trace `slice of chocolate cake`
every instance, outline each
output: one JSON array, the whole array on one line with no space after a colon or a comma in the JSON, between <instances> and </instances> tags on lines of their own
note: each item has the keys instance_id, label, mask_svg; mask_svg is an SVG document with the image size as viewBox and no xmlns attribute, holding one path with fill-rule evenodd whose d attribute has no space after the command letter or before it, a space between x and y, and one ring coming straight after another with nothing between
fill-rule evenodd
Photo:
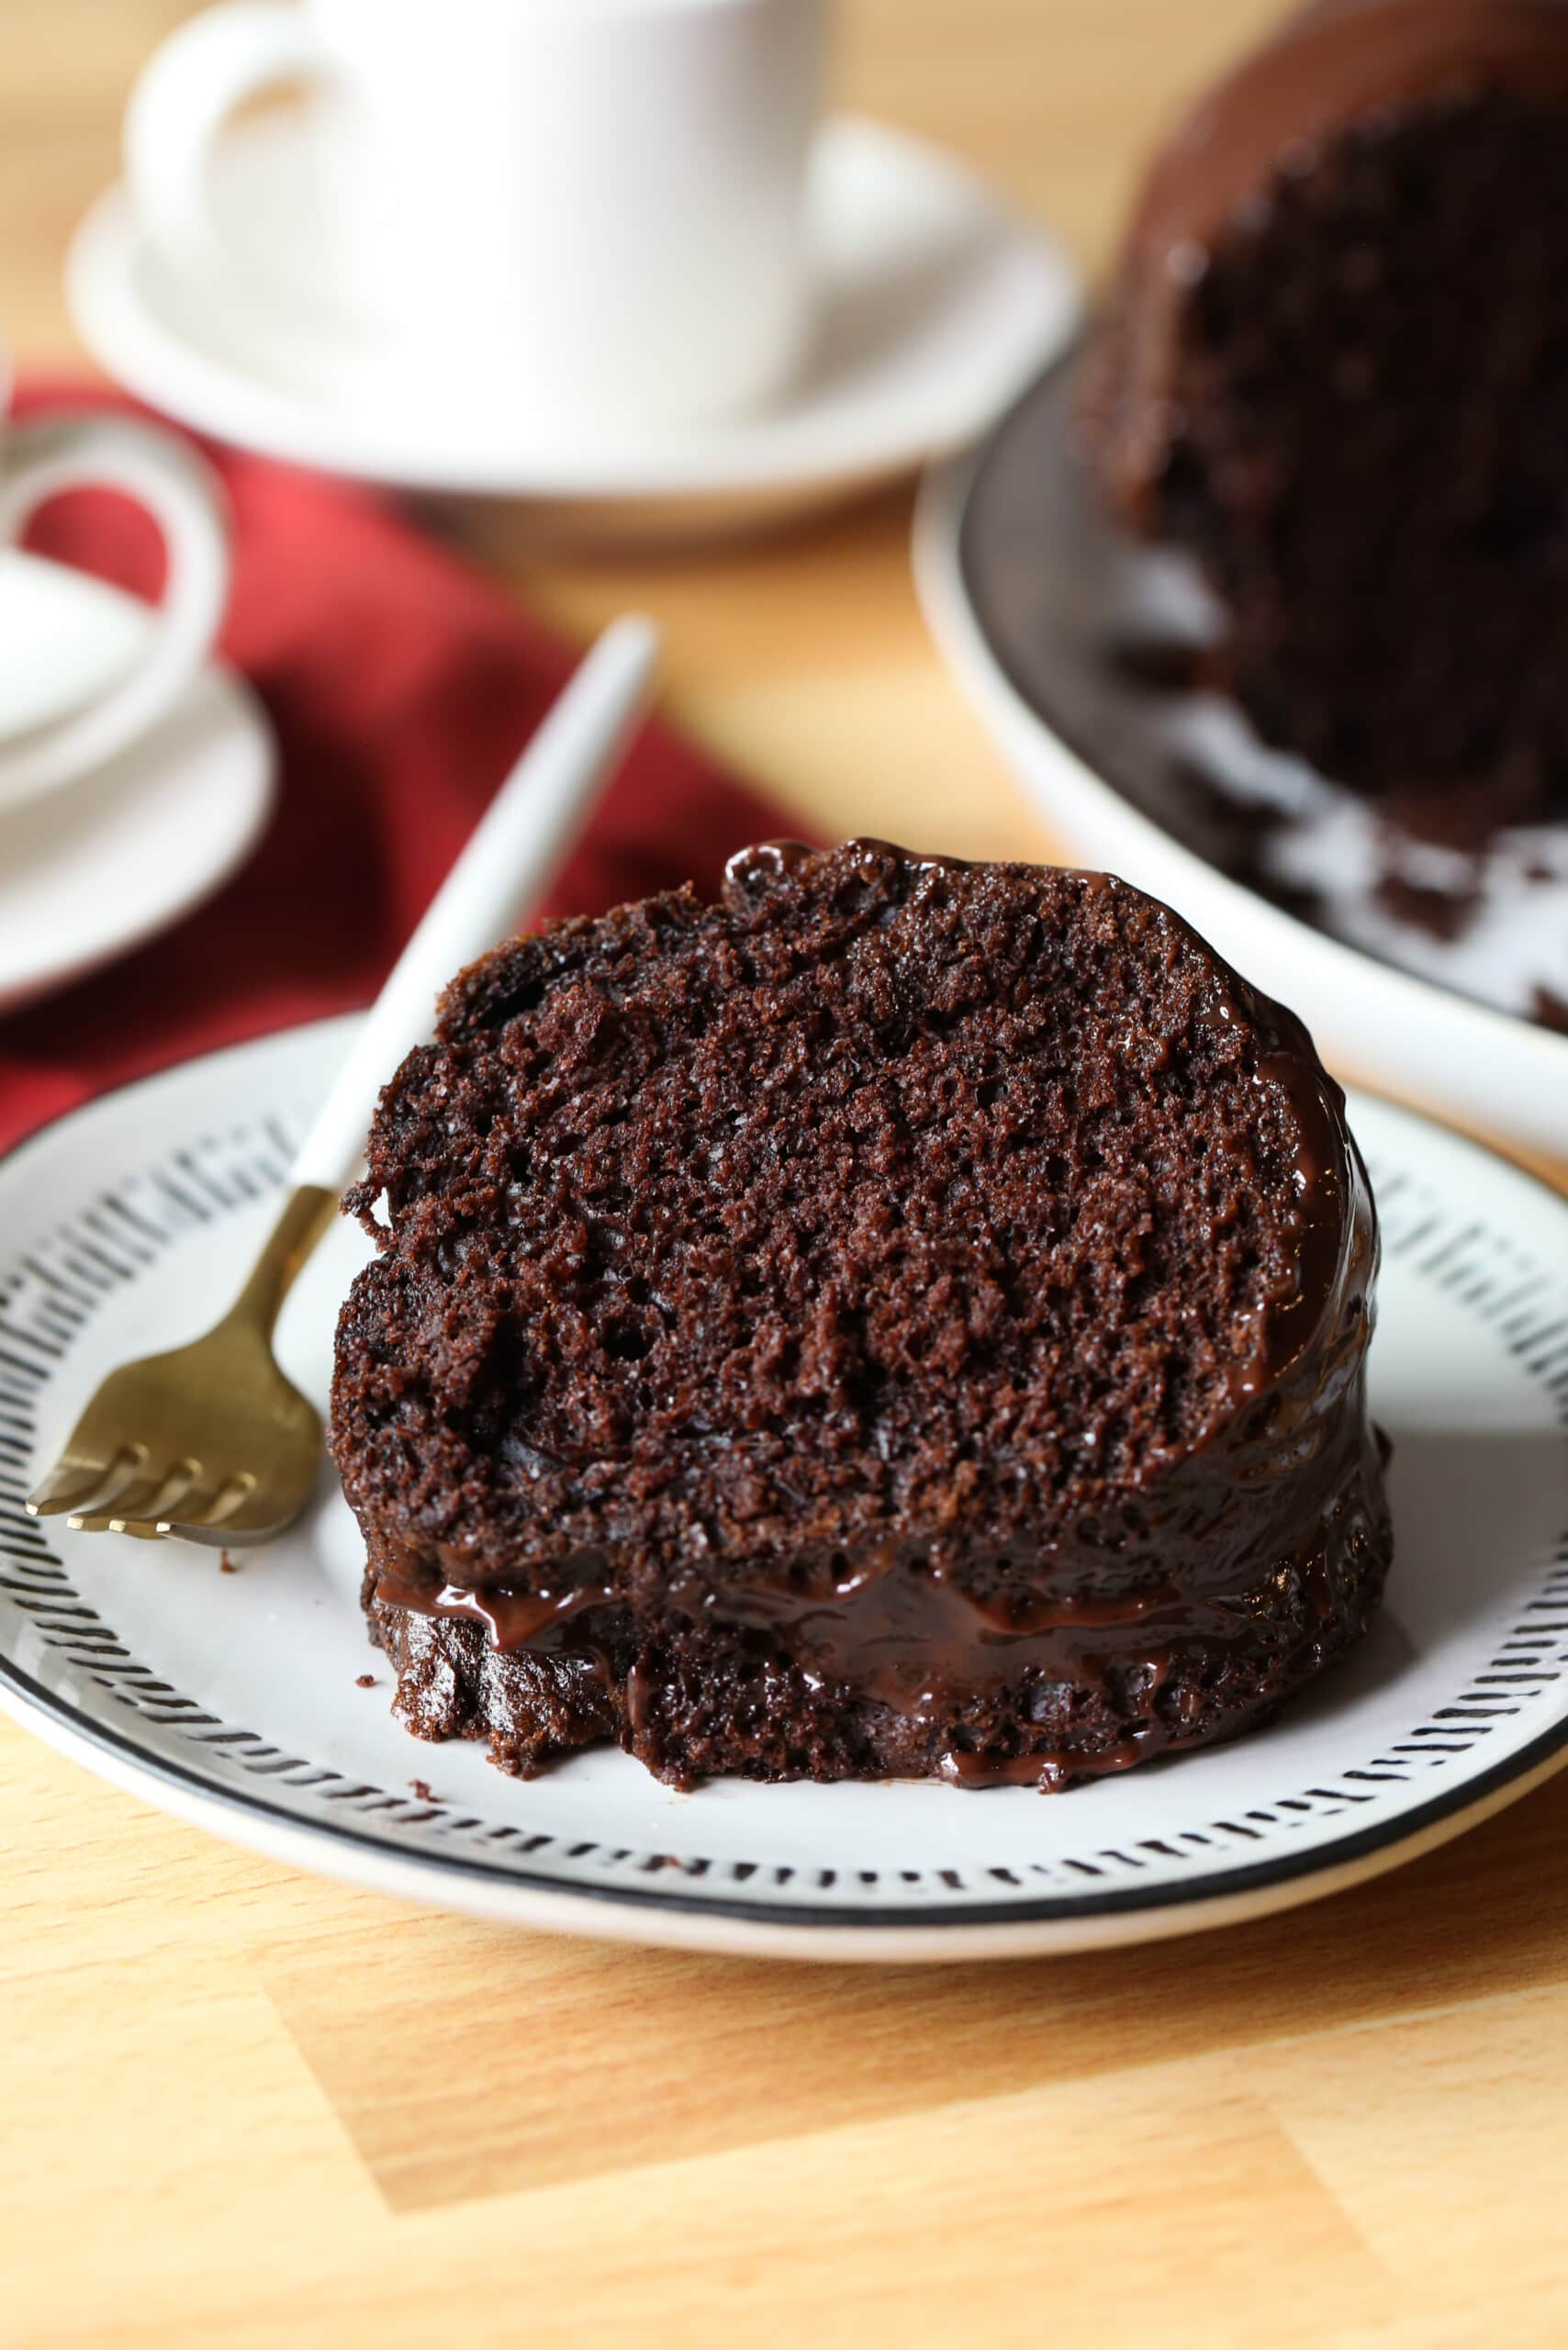
<instances>
[{"instance_id":1,"label":"slice of chocolate cake","mask_svg":"<svg viewBox=\"0 0 1568 2350\"><path fill-rule=\"evenodd\" d=\"M1568 6L1561 0L1318 0L1234 72L1189 118L1151 167L1086 374L1083 415L1093 464L1114 509L1137 530L1182 544L1197 557L1228 609L1227 680L1265 739L1304 755L1333 779L1373 795L1494 791L1499 824L1568 816Z\"/></svg>"},{"instance_id":2,"label":"slice of chocolate cake","mask_svg":"<svg viewBox=\"0 0 1568 2350\"><path fill-rule=\"evenodd\" d=\"M921 1775L1054 1786L1256 1724L1359 1636L1381 1594L1391 1540L1362 1382L1376 1250L1372 1206L1340 1103L1297 1020L1255 993L1167 909L1105 876L919 857L872 841L823 854L771 845L736 857L718 904L679 891L504 945L461 976L442 1001L438 1042L412 1053L384 1092L354 1208L381 1244L344 1305L338 1336L332 1446L366 1544L369 1624L398 1668L400 1717L421 1735L487 1737L496 1761L523 1774L554 1752L614 1739L664 1778Z\"/></svg>"}]
</instances>

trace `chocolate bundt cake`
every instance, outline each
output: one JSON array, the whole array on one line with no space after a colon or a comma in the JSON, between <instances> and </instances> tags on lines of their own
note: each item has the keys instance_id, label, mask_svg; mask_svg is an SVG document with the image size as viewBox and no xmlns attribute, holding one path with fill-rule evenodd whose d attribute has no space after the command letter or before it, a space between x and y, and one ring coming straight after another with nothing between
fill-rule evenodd
<instances>
[{"instance_id":1,"label":"chocolate bundt cake","mask_svg":"<svg viewBox=\"0 0 1568 2350\"><path fill-rule=\"evenodd\" d=\"M1340 1101L1297 1020L1249 989L1166 908L1106 876L917 856L873 841L821 854L773 845L737 856L717 904L684 890L508 943L463 973L442 999L437 1041L410 1054L384 1092L353 1207L380 1243L342 1311L333 1394L333 1450L365 1541L369 1627L396 1665L400 1718L423 1736L487 1737L494 1760L521 1774L563 1750L615 1740L665 1779L919 1776L1052 1787L1257 1724L1360 1635L1381 1594L1391 1540L1363 1382L1376 1248L1372 1206Z\"/></svg>"},{"instance_id":2,"label":"chocolate bundt cake","mask_svg":"<svg viewBox=\"0 0 1568 2350\"><path fill-rule=\"evenodd\" d=\"M1229 75L1180 129L1149 172L1085 375L1082 417L1092 464L1114 510L1133 528L1190 550L1228 609L1223 676L1267 741L1302 754L1332 778L1369 794L1487 792L1498 823L1525 823L1568 814L1568 6L1563 0L1318 0Z\"/></svg>"}]
</instances>

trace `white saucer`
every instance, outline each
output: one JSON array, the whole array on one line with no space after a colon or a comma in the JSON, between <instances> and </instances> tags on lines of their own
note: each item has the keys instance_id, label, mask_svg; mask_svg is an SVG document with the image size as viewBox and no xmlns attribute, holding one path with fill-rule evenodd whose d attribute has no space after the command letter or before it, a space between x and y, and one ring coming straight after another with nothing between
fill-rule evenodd
<instances>
[{"instance_id":1,"label":"white saucer","mask_svg":"<svg viewBox=\"0 0 1568 2350\"><path fill-rule=\"evenodd\" d=\"M82 1535L24 1516L20 1501L106 1369L209 1323L271 1217L289 1151L348 1048L354 1024L334 1020L214 1055L103 1099L21 1146L0 1169L0 1704L64 1752L148 1801L295 1865L501 1921L636 1940L836 1960L1011 1955L1103 1946L1215 1927L1323 1896L1416 1856L1526 1792L1568 1757L1568 1203L1454 1136L1369 1097L1350 1104L1383 1218L1384 1264L1371 1366L1373 1411L1392 1435L1396 1557L1386 1608L1360 1651L1265 1731L1049 1798L1023 1788L713 1783L679 1796L615 1750L582 1754L526 1785L498 1773L473 1744L416 1742L390 1718L387 1665L365 1642L359 1533L330 1476L298 1529L225 1576L213 1552ZM285 1363L323 1402L337 1306L367 1243L345 1223L308 1266L279 1330Z\"/></svg>"},{"instance_id":2,"label":"white saucer","mask_svg":"<svg viewBox=\"0 0 1568 2350\"><path fill-rule=\"evenodd\" d=\"M1165 693L1126 675L1108 655L1126 643L1202 643L1213 606L1182 560L1127 542L1106 524L1070 446L1071 367L1064 364L1034 386L979 450L931 476L923 489L913 535L916 579L929 627L956 677L1022 781L1081 861L1108 867L1174 906L1249 978L1302 1014L1328 1061L1363 1080L1536 1150L1568 1153L1568 1038L1520 1015L1533 981L1568 996L1568 837L1519 834L1492 855L1475 917L1463 936L1449 943L1389 919L1378 901L1380 867L1396 857L1364 801L1258 742L1235 704L1214 693ZM1206 850L1207 807L1193 777L1222 783L1232 800L1289 808L1293 822L1259 852L1279 859L1272 883L1312 887L1316 912L1311 923L1226 872ZM1445 853L1411 845L1405 879L1441 883Z\"/></svg>"},{"instance_id":3,"label":"white saucer","mask_svg":"<svg viewBox=\"0 0 1568 2350\"><path fill-rule=\"evenodd\" d=\"M0 1013L65 984L168 927L228 878L257 840L273 803L274 756L270 726L250 689L228 668L212 664L199 676L162 722L118 756L44 797L0 812ZM110 683L139 653L153 622L140 601L64 566L14 555L0 569L0 631L16 618L34 675L14 679L7 661L4 710L26 707L36 722L55 716Z\"/></svg>"},{"instance_id":4,"label":"white saucer","mask_svg":"<svg viewBox=\"0 0 1568 2350\"><path fill-rule=\"evenodd\" d=\"M330 283L330 240L319 233L299 121L284 118L231 132L216 165L214 204L236 245L258 258L257 283L298 283L300 304L286 315L217 306L174 279L141 237L122 187L102 197L77 232L67 275L73 317L91 351L117 378L174 417L236 443L332 472L430 491L497 494L545 505L557 519L585 506L655 507L724 526L818 505L897 475L972 439L1070 335L1081 309L1077 274L1052 241L1015 221L972 172L924 142L866 120L840 118L823 130L813 162L811 200L824 297L816 349L795 392L768 412L699 430L651 431L639 441L534 443L484 398L483 374L455 359L446 397L431 400L428 375L398 349L320 331L309 320L353 311L351 288Z\"/></svg>"}]
</instances>

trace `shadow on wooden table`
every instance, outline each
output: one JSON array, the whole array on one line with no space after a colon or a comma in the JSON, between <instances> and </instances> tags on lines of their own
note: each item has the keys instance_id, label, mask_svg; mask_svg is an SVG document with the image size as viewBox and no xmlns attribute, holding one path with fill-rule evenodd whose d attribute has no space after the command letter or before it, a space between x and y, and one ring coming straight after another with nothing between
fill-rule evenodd
<instances>
[{"instance_id":1,"label":"shadow on wooden table","mask_svg":"<svg viewBox=\"0 0 1568 2350\"><path fill-rule=\"evenodd\" d=\"M357 1967L343 1948L267 1970L267 1991L389 2204L400 2211L463 2202L1073 2082L1237 2054L1382 2024L1568 1981L1568 1775L1438 1853L1346 1896L1255 1924L1165 1943L1068 1959L883 1970L741 1961L513 1935L441 1917L397 1920L398 1964ZM365 1946L386 1943L388 1916L378 1908L365 1919ZM400 2052L418 2042L418 2068L403 2068Z\"/></svg>"}]
</instances>

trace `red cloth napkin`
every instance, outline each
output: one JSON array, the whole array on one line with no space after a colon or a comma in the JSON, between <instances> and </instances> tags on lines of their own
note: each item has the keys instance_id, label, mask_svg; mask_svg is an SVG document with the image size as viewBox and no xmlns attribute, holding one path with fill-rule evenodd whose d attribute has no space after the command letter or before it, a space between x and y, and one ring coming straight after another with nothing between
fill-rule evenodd
<instances>
[{"instance_id":1,"label":"red cloth napkin","mask_svg":"<svg viewBox=\"0 0 1568 2350\"><path fill-rule=\"evenodd\" d=\"M401 945L578 655L522 614L499 588L416 528L386 496L203 444L228 488L234 526L234 581L220 650L258 688L276 732L281 763L279 806L256 853L219 894L151 945L56 995L0 1021L0 1147L102 1089L214 1046L371 1001ZM689 878L711 890L734 848L788 828L778 815L661 724L646 724L541 912L591 912ZM28 545L141 593L157 593L162 556L151 521L112 493L76 493L39 514ZM18 410L130 404L35 386Z\"/></svg>"}]
</instances>

